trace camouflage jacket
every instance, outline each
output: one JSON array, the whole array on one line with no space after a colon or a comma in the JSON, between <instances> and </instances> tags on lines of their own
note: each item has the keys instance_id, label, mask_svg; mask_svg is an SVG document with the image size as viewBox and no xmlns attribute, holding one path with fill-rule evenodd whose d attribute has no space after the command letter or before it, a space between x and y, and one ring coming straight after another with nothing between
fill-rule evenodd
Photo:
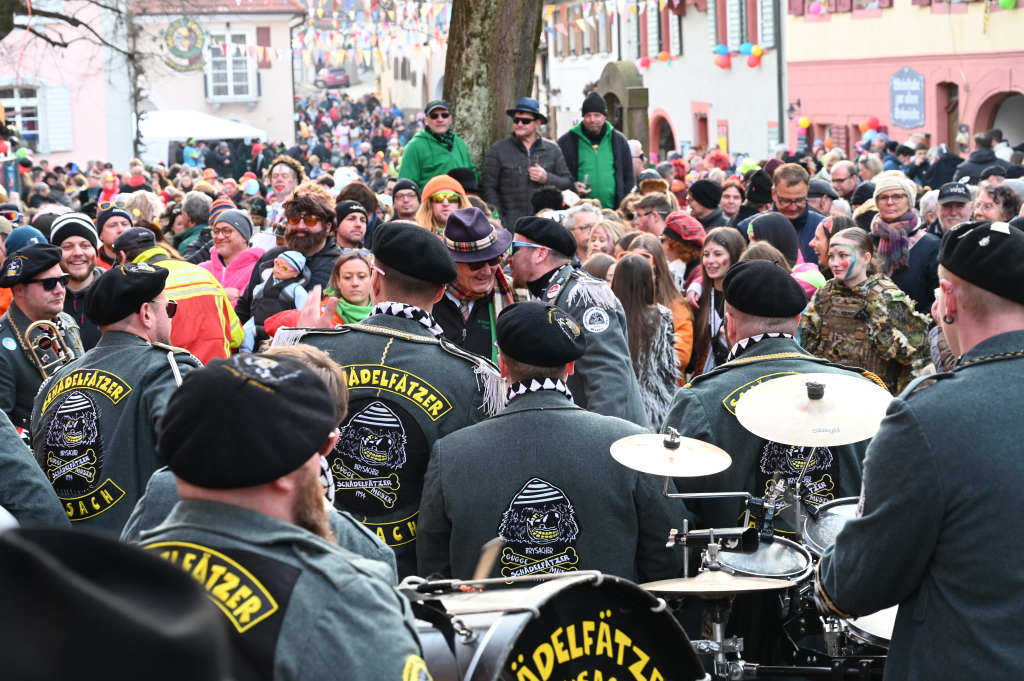
<instances>
[{"instance_id":1,"label":"camouflage jacket","mask_svg":"<svg viewBox=\"0 0 1024 681\"><path fill-rule=\"evenodd\" d=\"M815 293L804 312L800 324L801 345L813 355L836 363L863 368L879 376L895 396L910 382L913 373L921 369L929 360L929 345L927 335L930 318L915 311L915 303L884 274L876 274L851 289L833 278Z\"/></svg>"}]
</instances>

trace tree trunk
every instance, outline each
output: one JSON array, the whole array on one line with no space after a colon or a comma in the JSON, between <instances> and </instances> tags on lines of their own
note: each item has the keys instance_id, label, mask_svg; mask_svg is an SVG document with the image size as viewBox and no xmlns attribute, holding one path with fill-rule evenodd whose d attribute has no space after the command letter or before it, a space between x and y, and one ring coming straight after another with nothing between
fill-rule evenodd
<instances>
[{"instance_id":1,"label":"tree trunk","mask_svg":"<svg viewBox=\"0 0 1024 681\"><path fill-rule=\"evenodd\" d=\"M490 145L509 133L509 120L504 111L513 107L517 99L524 96L532 96L536 56L539 43L544 0L453 0L444 83L444 97L453 105L454 128L467 144L471 156L478 169L482 169L484 157Z\"/></svg>"}]
</instances>

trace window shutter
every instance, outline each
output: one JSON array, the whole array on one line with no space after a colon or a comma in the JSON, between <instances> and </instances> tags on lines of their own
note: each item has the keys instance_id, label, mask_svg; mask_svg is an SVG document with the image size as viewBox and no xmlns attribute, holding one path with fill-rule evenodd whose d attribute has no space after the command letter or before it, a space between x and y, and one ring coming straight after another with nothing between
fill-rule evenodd
<instances>
[{"instance_id":1,"label":"window shutter","mask_svg":"<svg viewBox=\"0 0 1024 681\"><path fill-rule=\"evenodd\" d=\"M648 51L648 55L654 58L661 50L661 40L658 16L659 16L658 4L658 0L649 0L646 5L646 30Z\"/></svg>"},{"instance_id":2,"label":"window shutter","mask_svg":"<svg viewBox=\"0 0 1024 681\"><path fill-rule=\"evenodd\" d=\"M44 102L45 110L45 119L39 123L47 138L47 151L51 153L56 152L73 150L73 139L71 107L69 90L68 86L61 84L47 84L45 88Z\"/></svg>"},{"instance_id":3,"label":"window shutter","mask_svg":"<svg viewBox=\"0 0 1024 681\"><path fill-rule=\"evenodd\" d=\"M760 25L759 30L760 43L762 47L771 49L776 47L775 42L776 18L773 0L760 0L759 5L759 21Z\"/></svg>"},{"instance_id":4,"label":"window shutter","mask_svg":"<svg viewBox=\"0 0 1024 681\"><path fill-rule=\"evenodd\" d=\"M788 12L791 15L804 15L804 0L788 0L789 7Z\"/></svg>"},{"instance_id":5,"label":"window shutter","mask_svg":"<svg viewBox=\"0 0 1024 681\"><path fill-rule=\"evenodd\" d=\"M835 6L830 11L837 13L852 12L852 0L835 0ZM931 0L924 0L925 3L930 3ZM914 2L918 2L918 0L913 0Z\"/></svg>"},{"instance_id":6,"label":"window shutter","mask_svg":"<svg viewBox=\"0 0 1024 681\"><path fill-rule=\"evenodd\" d=\"M739 51L739 47L743 40L743 6L744 0L726 0L728 24L727 25L727 44L730 52L735 52Z\"/></svg>"},{"instance_id":7,"label":"window shutter","mask_svg":"<svg viewBox=\"0 0 1024 681\"><path fill-rule=\"evenodd\" d=\"M726 0L707 0L707 15L712 51L718 43L717 16L717 11L716 4L719 2L723 2Z\"/></svg>"},{"instance_id":8,"label":"window shutter","mask_svg":"<svg viewBox=\"0 0 1024 681\"><path fill-rule=\"evenodd\" d=\"M271 27L256 27L256 46L264 48L262 58L259 49L257 51L258 62L257 67L260 69L269 69L272 65L269 55L269 49L271 46Z\"/></svg>"}]
</instances>

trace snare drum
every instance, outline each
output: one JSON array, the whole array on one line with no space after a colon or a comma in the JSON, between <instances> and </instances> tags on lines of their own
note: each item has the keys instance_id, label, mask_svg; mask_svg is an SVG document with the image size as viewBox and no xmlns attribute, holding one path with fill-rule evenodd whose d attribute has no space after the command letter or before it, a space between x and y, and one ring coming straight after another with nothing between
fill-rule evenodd
<instances>
[{"instance_id":1,"label":"snare drum","mask_svg":"<svg viewBox=\"0 0 1024 681\"><path fill-rule=\"evenodd\" d=\"M873 614L844 621L844 627L848 636L854 641L888 649L894 628L898 609L898 605Z\"/></svg>"},{"instance_id":2,"label":"snare drum","mask_svg":"<svg viewBox=\"0 0 1024 681\"><path fill-rule=\"evenodd\" d=\"M529 589L510 589L453 595L440 598L455 630L455 657L441 632L428 622L416 620L428 669L434 681L497 681L503 679L631 678L635 677L694 680L704 678L702 667L680 625L661 601L624 579L590 574L558 578Z\"/></svg>"},{"instance_id":3,"label":"snare drum","mask_svg":"<svg viewBox=\"0 0 1024 681\"><path fill-rule=\"evenodd\" d=\"M757 551L751 554L724 552L718 553L718 559L726 572L736 575L765 578L779 578L794 581L798 581L807 575L812 566L812 557L806 548L790 540L776 536L772 542L762 541Z\"/></svg>"},{"instance_id":4,"label":"snare drum","mask_svg":"<svg viewBox=\"0 0 1024 681\"><path fill-rule=\"evenodd\" d=\"M803 537L808 548L815 556L819 557L823 555L824 550L833 544L837 535L850 519L855 518L859 505L859 497L848 497L831 501L818 507L818 518L813 518L807 515L804 526Z\"/></svg>"}]
</instances>

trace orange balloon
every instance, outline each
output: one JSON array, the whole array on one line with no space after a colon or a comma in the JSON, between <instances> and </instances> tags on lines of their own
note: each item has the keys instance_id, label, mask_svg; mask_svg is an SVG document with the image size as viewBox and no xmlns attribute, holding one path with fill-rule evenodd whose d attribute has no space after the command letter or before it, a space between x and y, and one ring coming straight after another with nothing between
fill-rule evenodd
<instances>
[{"instance_id":1,"label":"orange balloon","mask_svg":"<svg viewBox=\"0 0 1024 681\"><path fill-rule=\"evenodd\" d=\"M865 133L870 129L868 121L866 119L861 121L858 125L860 132Z\"/></svg>"},{"instance_id":2,"label":"orange balloon","mask_svg":"<svg viewBox=\"0 0 1024 681\"><path fill-rule=\"evenodd\" d=\"M833 147L833 139L830 137L826 137L824 140L824 144L826 149L831 150Z\"/></svg>"},{"instance_id":3,"label":"orange balloon","mask_svg":"<svg viewBox=\"0 0 1024 681\"><path fill-rule=\"evenodd\" d=\"M662 51L657 54L657 59L662 62L668 62L671 58L670 53L666 51Z\"/></svg>"}]
</instances>

